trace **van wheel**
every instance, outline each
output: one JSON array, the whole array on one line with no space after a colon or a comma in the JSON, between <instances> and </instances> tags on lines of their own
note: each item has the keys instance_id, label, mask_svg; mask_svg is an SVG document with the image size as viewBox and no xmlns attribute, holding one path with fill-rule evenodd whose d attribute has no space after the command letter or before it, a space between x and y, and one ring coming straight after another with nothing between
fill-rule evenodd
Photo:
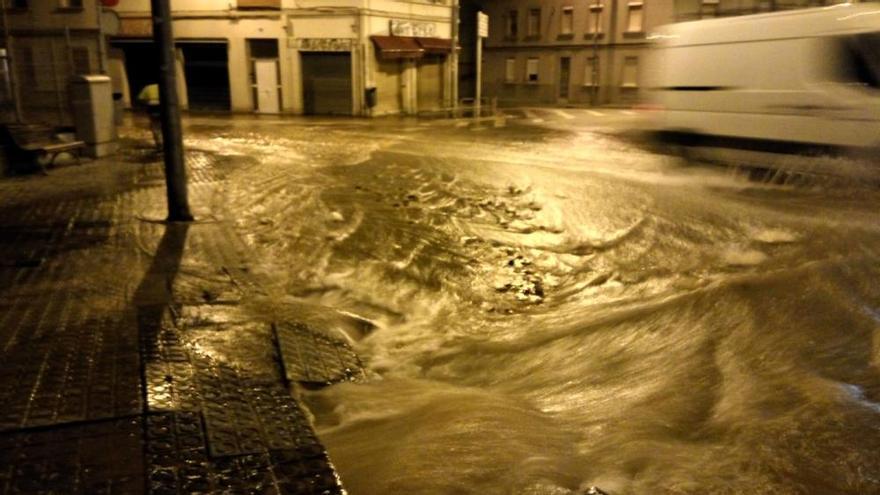
<instances>
[{"instance_id":1,"label":"van wheel","mask_svg":"<svg viewBox=\"0 0 880 495\"><path fill-rule=\"evenodd\" d=\"M663 139L667 146L671 155L681 160L682 164L685 165L692 163L693 153L693 147L699 144L699 137L693 133L685 131L671 131L664 133Z\"/></svg>"}]
</instances>

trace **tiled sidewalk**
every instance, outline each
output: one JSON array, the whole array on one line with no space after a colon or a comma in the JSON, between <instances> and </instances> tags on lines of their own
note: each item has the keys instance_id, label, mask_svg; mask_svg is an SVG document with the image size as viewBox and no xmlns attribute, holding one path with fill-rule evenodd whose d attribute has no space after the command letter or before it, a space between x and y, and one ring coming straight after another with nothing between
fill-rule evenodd
<instances>
[{"instance_id":1,"label":"tiled sidewalk","mask_svg":"<svg viewBox=\"0 0 880 495\"><path fill-rule=\"evenodd\" d=\"M317 336L301 323L267 321L247 311L247 302L260 282L249 275L247 249L216 205L222 204L223 173L206 152L188 152L191 200L199 221L192 224L163 224L164 194L161 166L142 151L133 150L119 157L55 170L48 176L0 179L0 452L0 493L343 493L342 486L304 411L290 393L291 382L352 379L361 376L358 359L346 344Z\"/></svg>"}]
</instances>

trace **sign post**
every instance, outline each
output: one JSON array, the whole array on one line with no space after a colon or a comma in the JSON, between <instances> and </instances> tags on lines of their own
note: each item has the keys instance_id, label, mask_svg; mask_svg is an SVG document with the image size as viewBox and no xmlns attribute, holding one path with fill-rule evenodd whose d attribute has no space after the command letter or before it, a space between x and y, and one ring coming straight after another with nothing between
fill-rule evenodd
<instances>
[{"instance_id":1,"label":"sign post","mask_svg":"<svg viewBox=\"0 0 880 495\"><path fill-rule=\"evenodd\" d=\"M476 72L475 95L475 109L474 114L477 119L481 116L481 82L482 60L482 49L483 39L488 37L489 20L488 15L478 11L477 14L477 28L476 51Z\"/></svg>"}]
</instances>

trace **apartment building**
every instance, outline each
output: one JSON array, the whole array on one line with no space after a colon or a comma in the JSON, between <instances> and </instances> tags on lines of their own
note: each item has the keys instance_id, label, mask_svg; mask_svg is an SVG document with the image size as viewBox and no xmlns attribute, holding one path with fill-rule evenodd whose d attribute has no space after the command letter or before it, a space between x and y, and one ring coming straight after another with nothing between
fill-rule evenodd
<instances>
[{"instance_id":1,"label":"apartment building","mask_svg":"<svg viewBox=\"0 0 880 495\"><path fill-rule=\"evenodd\" d=\"M86 0L4 0L2 4L2 25L4 47L1 67L3 79L0 89L3 119L13 119L16 96L19 101L23 120L41 121L62 125L72 124L68 90L71 78L79 74L100 73L107 67L107 60L99 2Z\"/></svg>"},{"instance_id":2,"label":"apartment building","mask_svg":"<svg viewBox=\"0 0 880 495\"><path fill-rule=\"evenodd\" d=\"M648 35L652 28L663 24L723 16L740 15L843 3L839 0L477 0L475 4L490 17L490 34L484 45L483 94L498 99L501 104L542 104L629 105L639 101L642 90L639 86L640 72L649 44Z\"/></svg>"},{"instance_id":3,"label":"apartment building","mask_svg":"<svg viewBox=\"0 0 880 495\"><path fill-rule=\"evenodd\" d=\"M639 94L638 77L640 62L648 46L647 35L651 27L670 22L673 18L673 0L486 0L480 5L490 18L490 32L484 46L484 93L508 104L625 104L637 101Z\"/></svg>"},{"instance_id":4,"label":"apartment building","mask_svg":"<svg viewBox=\"0 0 880 495\"><path fill-rule=\"evenodd\" d=\"M177 57L177 72L182 106L193 111L220 111L272 113L361 115L412 114L450 106L456 100L456 53L453 49L453 18L457 0L177 0L172 3L173 27ZM154 81L156 63L152 39L149 0L120 0L113 10L120 16L120 30L110 41L111 76L119 80L123 99L129 106L141 87Z\"/></svg>"}]
</instances>

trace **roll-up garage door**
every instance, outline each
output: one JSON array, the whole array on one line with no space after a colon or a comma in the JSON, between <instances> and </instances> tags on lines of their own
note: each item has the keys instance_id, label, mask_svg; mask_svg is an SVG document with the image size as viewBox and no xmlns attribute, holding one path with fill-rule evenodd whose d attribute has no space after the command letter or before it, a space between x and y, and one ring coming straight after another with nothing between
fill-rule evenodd
<instances>
[{"instance_id":1,"label":"roll-up garage door","mask_svg":"<svg viewBox=\"0 0 880 495\"><path fill-rule=\"evenodd\" d=\"M176 46L182 49L184 60L184 71L189 102L189 109L197 111L230 111L230 91L228 65L228 51L226 42L204 41L179 41Z\"/></svg>"},{"instance_id":2,"label":"roll-up garage door","mask_svg":"<svg viewBox=\"0 0 880 495\"><path fill-rule=\"evenodd\" d=\"M303 101L305 113L315 115L352 115L352 92L351 61L350 52L301 52L301 59L303 90Z\"/></svg>"},{"instance_id":3,"label":"roll-up garage door","mask_svg":"<svg viewBox=\"0 0 880 495\"><path fill-rule=\"evenodd\" d=\"M418 61L417 70L417 103L419 111L435 110L441 108L443 104L443 63L443 58L438 56L428 56Z\"/></svg>"}]
</instances>

